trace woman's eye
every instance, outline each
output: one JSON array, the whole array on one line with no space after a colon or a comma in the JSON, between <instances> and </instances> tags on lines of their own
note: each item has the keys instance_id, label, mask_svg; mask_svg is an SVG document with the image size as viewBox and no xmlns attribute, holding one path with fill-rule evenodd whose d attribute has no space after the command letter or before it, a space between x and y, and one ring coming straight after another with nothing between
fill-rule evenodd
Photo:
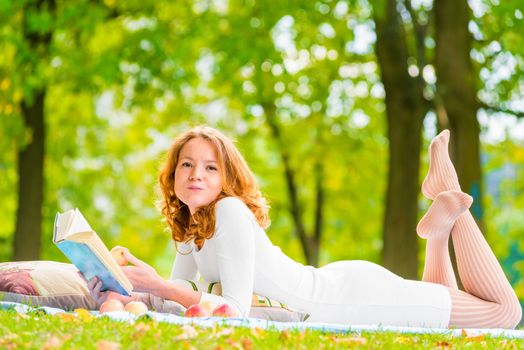
<instances>
[{"instance_id":1,"label":"woman's eye","mask_svg":"<svg viewBox=\"0 0 524 350\"><path fill-rule=\"evenodd\" d=\"M187 162L184 162L180 165L183 167L191 167L191 163Z\"/></svg>"},{"instance_id":2,"label":"woman's eye","mask_svg":"<svg viewBox=\"0 0 524 350\"><path fill-rule=\"evenodd\" d=\"M213 171L217 171L217 168L214 166L208 166L208 168L207 166L208 170Z\"/></svg>"}]
</instances>

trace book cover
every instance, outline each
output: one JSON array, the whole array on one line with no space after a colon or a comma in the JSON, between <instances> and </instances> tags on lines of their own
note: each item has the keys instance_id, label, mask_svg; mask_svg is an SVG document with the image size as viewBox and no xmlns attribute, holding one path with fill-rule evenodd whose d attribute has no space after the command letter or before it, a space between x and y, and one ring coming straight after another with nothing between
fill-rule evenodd
<instances>
[{"instance_id":1,"label":"book cover","mask_svg":"<svg viewBox=\"0 0 524 350\"><path fill-rule=\"evenodd\" d=\"M111 290L124 295L129 295L132 290L132 285L111 256L110 252L97 235L91 228L79 210L75 209L62 214L56 213L53 240L56 245L63 253L82 273L88 281L96 275L102 280L103 284L101 291Z\"/></svg>"}]
</instances>

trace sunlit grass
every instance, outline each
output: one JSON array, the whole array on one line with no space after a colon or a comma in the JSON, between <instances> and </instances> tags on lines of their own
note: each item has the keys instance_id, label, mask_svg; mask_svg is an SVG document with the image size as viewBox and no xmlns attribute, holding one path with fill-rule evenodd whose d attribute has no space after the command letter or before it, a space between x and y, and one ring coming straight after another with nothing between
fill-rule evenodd
<instances>
[{"instance_id":1,"label":"sunlit grass","mask_svg":"<svg viewBox=\"0 0 524 350\"><path fill-rule=\"evenodd\" d=\"M423 348L433 349L441 348L464 349L480 348L487 349L515 349L524 348L524 340L485 336L454 336L447 334L423 334L409 335L390 332L369 332L336 334L310 330L302 331L295 330L287 331L255 329L218 325L212 328L193 326L184 326L154 321L147 317L140 318L133 322L121 322L105 317L93 317L87 312L79 312L78 315L66 314L48 315L42 312L35 312L21 315L13 310L1 310L0 315L0 349L180 349L323 349L345 349L349 348L370 349L400 349Z\"/></svg>"}]
</instances>

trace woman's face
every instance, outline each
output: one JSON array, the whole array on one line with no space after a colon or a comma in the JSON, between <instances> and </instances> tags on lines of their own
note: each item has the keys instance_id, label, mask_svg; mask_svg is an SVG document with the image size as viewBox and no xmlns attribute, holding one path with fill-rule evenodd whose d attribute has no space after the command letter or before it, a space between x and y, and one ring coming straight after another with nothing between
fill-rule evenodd
<instances>
[{"instance_id":1,"label":"woman's face","mask_svg":"<svg viewBox=\"0 0 524 350\"><path fill-rule=\"evenodd\" d=\"M218 197L222 190L222 182L216 151L212 143L202 138L192 138L181 148L175 172L175 194L183 203L187 205L191 213L195 213L198 208L208 205Z\"/></svg>"}]
</instances>

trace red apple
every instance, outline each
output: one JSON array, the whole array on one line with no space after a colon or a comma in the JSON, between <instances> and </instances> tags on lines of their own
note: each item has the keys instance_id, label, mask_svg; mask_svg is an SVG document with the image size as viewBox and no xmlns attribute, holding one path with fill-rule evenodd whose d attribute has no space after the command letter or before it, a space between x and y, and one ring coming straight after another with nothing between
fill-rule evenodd
<instances>
[{"instance_id":1,"label":"red apple","mask_svg":"<svg viewBox=\"0 0 524 350\"><path fill-rule=\"evenodd\" d=\"M196 304L192 305L186 310L185 315L187 317L206 317L211 315L211 313L204 307L200 304Z\"/></svg>"},{"instance_id":2,"label":"red apple","mask_svg":"<svg viewBox=\"0 0 524 350\"><path fill-rule=\"evenodd\" d=\"M128 264L128 262L124 255L124 250L125 248L118 246L116 246L112 248L110 252L112 256L119 266L124 266Z\"/></svg>"},{"instance_id":3,"label":"red apple","mask_svg":"<svg viewBox=\"0 0 524 350\"><path fill-rule=\"evenodd\" d=\"M140 301L131 301L125 305L125 310L136 315L139 315L144 313L148 311L147 305Z\"/></svg>"},{"instance_id":4,"label":"red apple","mask_svg":"<svg viewBox=\"0 0 524 350\"><path fill-rule=\"evenodd\" d=\"M120 311L124 310L124 306L122 302L116 299L108 299L101 305L99 309L100 313L110 312L115 311Z\"/></svg>"},{"instance_id":5,"label":"red apple","mask_svg":"<svg viewBox=\"0 0 524 350\"><path fill-rule=\"evenodd\" d=\"M228 304L221 304L215 308L212 315L214 316L221 317L239 317L239 312L238 314L237 310Z\"/></svg>"}]
</instances>

